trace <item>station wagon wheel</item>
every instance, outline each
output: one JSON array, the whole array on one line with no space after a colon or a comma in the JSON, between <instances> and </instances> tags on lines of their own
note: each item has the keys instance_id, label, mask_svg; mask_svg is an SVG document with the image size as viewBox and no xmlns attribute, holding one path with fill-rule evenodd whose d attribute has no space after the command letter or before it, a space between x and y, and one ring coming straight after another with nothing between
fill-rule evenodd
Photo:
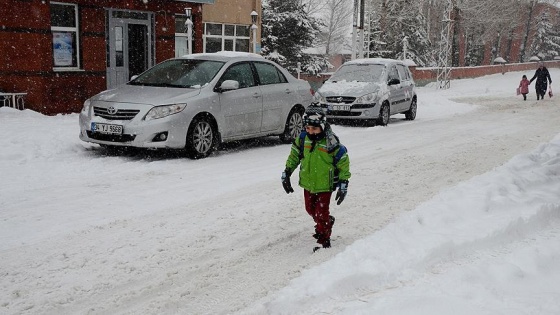
<instances>
[{"instance_id":1,"label":"station wagon wheel","mask_svg":"<svg viewBox=\"0 0 560 315\"><path fill-rule=\"evenodd\" d=\"M416 116L417 110L417 99L415 98L414 97L410 105L410 109L404 113L405 115L405 119L408 120L414 120Z\"/></svg>"},{"instance_id":2,"label":"station wagon wheel","mask_svg":"<svg viewBox=\"0 0 560 315\"><path fill-rule=\"evenodd\" d=\"M383 103L380 109L379 116L376 122L379 125L385 126L389 123L390 109L389 105L387 103Z\"/></svg>"},{"instance_id":3,"label":"station wagon wheel","mask_svg":"<svg viewBox=\"0 0 560 315\"><path fill-rule=\"evenodd\" d=\"M190 126L187 134L186 149L188 156L193 159L198 159L206 157L216 148L216 132L209 118L204 117L200 117L194 119Z\"/></svg>"},{"instance_id":4,"label":"station wagon wheel","mask_svg":"<svg viewBox=\"0 0 560 315\"><path fill-rule=\"evenodd\" d=\"M299 135L303 129L303 111L300 109L295 109L294 107L288 116L286 123L284 132L280 136L281 141L285 143L289 143L296 139Z\"/></svg>"}]
</instances>

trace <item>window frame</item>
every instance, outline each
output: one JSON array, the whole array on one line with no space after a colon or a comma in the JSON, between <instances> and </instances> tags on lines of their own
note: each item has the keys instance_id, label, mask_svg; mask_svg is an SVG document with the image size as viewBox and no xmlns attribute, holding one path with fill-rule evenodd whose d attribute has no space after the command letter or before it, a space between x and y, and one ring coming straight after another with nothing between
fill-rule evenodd
<instances>
[{"instance_id":1,"label":"window frame","mask_svg":"<svg viewBox=\"0 0 560 315\"><path fill-rule=\"evenodd\" d=\"M50 5L61 5L71 7L73 7L74 11L75 25L74 27L62 26L55 26L51 24L51 29L52 39L54 40L55 33L73 33L75 41L75 51L72 56L74 60L75 59L76 65L66 66L55 65L55 56L54 47L51 46L52 51L53 55L53 71L73 71L82 70L82 67L80 55L80 44L79 19L78 4L72 3L66 3L51 1L49 4L49 10L51 9Z\"/></svg>"},{"instance_id":2,"label":"window frame","mask_svg":"<svg viewBox=\"0 0 560 315\"><path fill-rule=\"evenodd\" d=\"M221 51L224 51L226 46L226 41L232 46L232 50L227 51L231 51L250 52L251 48L250 35L250 25L239 24L219 23L205 22L203 26L204 30L203 35L203 50L206 54L207 50L207 39L219 39L221 43ZM221 25L221 35L208 34L208 25ZM247 42L247 50L237 50L237 47L243 45L238 45L238 40L245 41ZM247 28L248 30L249 36L244 36L238 35L238 28ZM233 27L234 35L226 35L226 27Z\"/></svg>"}]
</instances>

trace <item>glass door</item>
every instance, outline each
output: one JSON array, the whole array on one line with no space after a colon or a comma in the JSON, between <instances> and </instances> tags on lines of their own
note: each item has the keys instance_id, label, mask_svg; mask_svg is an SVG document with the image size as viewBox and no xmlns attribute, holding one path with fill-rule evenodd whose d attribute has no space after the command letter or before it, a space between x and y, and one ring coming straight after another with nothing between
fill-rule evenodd
<instances>
[{"instance_id":1,"label":"glass door","mask_svg":"<svg viewBox=\"0 0 560 315\"><path fill-rule=\"evenodd\" d=\"M146 70L153 65L153 41L152 36L153 32L152 13L128 11L120 11L108 10L107 41L107 88L111 89L128 82L132 76L137 75Z\"/></svg>"}]
</instances>

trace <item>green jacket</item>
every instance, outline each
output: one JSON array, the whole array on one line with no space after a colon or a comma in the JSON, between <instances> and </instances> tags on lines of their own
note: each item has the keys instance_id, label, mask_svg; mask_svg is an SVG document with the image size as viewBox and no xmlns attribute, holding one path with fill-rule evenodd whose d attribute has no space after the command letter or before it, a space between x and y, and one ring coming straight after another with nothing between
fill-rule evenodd
<instances>
[{"instance_id":1,"label":"green jacket","mask_svg":"<svg viewBox=\"0 0 560 315\"><path fill-rule=\"evenodd\" d=\"M331 134L326 137L317 141L312 151L312 142L306 135L304 141L304 149L303 156L300 162L300 137L296 138L291 147L291 151L286 163L286 167L291 173L295 170L301 162L299 176L299 186L312 193L327 192L336 190L335 183L335 170L337 170L339 180L348 180L351 175L349 158L345 148L341 146L334 134ZM336 165L332 164L336 155L340 150L344 150L342 155Z\"/></svg>"}]
</instances>

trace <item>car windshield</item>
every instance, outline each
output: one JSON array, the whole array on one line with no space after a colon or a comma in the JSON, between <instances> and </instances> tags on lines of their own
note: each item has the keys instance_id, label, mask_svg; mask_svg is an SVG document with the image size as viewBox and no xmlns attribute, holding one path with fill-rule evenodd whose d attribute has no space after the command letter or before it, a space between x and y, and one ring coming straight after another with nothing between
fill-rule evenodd
<instances>
[{"instance_id":1,"label":"car windshield","mask_svg":"<svg viewBox=\"0 0 560 315\"><path fill-rule=\"evenodd\" d=\"M166 61L155 66L128 83L132 85L154 86L177 87L201 87L208 83L213 79L224 64L224 62L216 61L189 59L174 59Z\"/></svg>"},{"instance_id":2,"label":"car windshield","mask_svg":"<svg viewBox=\"0 0 560 315\"><path fill-rule=\"evenodd\" d=\"M345 81L370 82L380 82L381 77L385 69L385 65L375 64L350 64L348 65L343 65L329 80L330 82Z\"/></svg>"}]
</instances>

